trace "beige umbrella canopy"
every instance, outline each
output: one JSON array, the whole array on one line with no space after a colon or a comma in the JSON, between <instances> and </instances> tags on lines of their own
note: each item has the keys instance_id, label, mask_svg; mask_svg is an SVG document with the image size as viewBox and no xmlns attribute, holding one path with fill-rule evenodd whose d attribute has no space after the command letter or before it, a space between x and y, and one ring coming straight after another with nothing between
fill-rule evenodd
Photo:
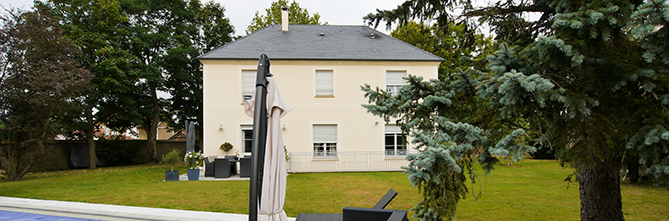
<instances>
[{"instance_id":1,"label":"beige umbrella canopy","mask_svg":"<svg viewBox=\"0 0 669 221\"><path fill-rule=\"evenodd\" d=\"M285 157L283 149L284 145L281 132L280 118L286 115L291 109L281 95L275 82L272 77L267 77L267 97L266 103L268 119L263 172L261 196L258 211L258 220L265 221L287 221L287 217L283 209L285 201L286 187L286 180L287 174ZM245 108L246 112L250 117L254 117L255 92L254 97L245 103Z\"/></svg>"}]
</instances>

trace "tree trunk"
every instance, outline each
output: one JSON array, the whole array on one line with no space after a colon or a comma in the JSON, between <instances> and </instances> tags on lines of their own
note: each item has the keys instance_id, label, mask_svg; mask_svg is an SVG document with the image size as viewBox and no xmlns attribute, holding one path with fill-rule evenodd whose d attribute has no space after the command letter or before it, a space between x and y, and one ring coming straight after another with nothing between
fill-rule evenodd
<instances>
[{"instance_id":1,"label":"tree trunk","mask_svg":"<svg viewBox=\"0 0 669 221\"><path fill-rule=\"evenodd\" d=\"M88 124L85 131L84 131L89 151L90 164L89 168L91 169L95 169L96 167L96 148L94 140L94 127L92 111L90 108L86 108L85 112L87 123Z\"/></svg>"},{"instance_id":2,"label":"tree trunk","mask_svg":"<svg viewBox=\"0 0 669 221\"><path fill-rule=\"evenodd\" d=\"M22 179L30 170L35 163L37 161L33 158L29 161L27 166L20 172L22 173L17 174L17 176L11 181L16 181Z\"/></svg>"},{"instance_id":3,"label":"tree trunk","mask_svg":"<svg viewBox=\"0 0 669 221\"><path fill-rule=\"evenodd\" d=\"M7 160L6 175L8 180L13 181L16 176L16 163L14 159L14 154L11 146L10 148L7 148L6 159ZM13 144L7 144L10 145L15 145Z\"/></svg>"},{"instance_id":4,"label":"tree trunk","mask_svg":"<svg viewBox=\"0 0 669 221\"><path fill-rule=\"evenodd\" d=\"M157 129L160 122L160 110L159 103L155 86L150 83L151 97L151 102L153 106L152 111L152 119L149 119L149 125L147 133L147 148L150 152L150 155L154 161L158 162L159 160L156 144L157 136Z\"/></svg>"},{"instance_id":5,"label":"tree trunk","mask_svg":"<svg viewBox=\"0 0 669 221\"><path fill-rule=\"evenodd\" d=\"M580 217L582 221L599 221L597 220L613 221L624 220L622 209L622 205L620 187L620 181L618 167L614 164L615 160L608 160L603 162L599 162L593 166L586 166L578 172L578 178L581 203L581 213Z\"/></svg>"},{"instance_id":6,"label":"tree trunk","mask_svg":"<svg viewBox=\"0 0 669 221\"><path fill-rule=\"evenodd\" d=\"M151 156L152 160L158 162L159 160L157 152L156 144L157 132L157 128L159 121L155 120L151 121L149 127L148 125L147 134L147 148L149 152L149 156Z\"/></svg>"},{"instance_id":7,"label":"tree trunk","mask_svg":"<svg viewBox=\"0 0 669 221\"><path fill-rule=\"evenodd\" d=\"M12 150L11 147L7 149L7 161L6 176L9 181L17 181L27 174L35 163L36 159L32 156L29 162L27 162L27 166L21 170L21 159L26 151L16 150ZM9 144L12 145L14 144Z\"/></svg>"}]
</instances>

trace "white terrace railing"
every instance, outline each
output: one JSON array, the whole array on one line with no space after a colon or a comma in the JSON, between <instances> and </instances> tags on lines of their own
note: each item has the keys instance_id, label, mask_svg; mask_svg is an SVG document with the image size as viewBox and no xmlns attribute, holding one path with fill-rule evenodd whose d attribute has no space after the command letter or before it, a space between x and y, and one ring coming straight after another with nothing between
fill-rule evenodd
<instances>
[{"instance_id":1,"label":"white terrace railing","mask_svg":"<svg viewBox=\"0 0 669 221\"><path fill-rule=\"evenodd\" d=\"M289 152L290 159L288 163L288 172L342 172L365 171L404 171L400 168L409 164L406 158L406 152L388 153L382 151L380 152L329 152L325 153L315 152Z\"/></svg>"}]
</instances>

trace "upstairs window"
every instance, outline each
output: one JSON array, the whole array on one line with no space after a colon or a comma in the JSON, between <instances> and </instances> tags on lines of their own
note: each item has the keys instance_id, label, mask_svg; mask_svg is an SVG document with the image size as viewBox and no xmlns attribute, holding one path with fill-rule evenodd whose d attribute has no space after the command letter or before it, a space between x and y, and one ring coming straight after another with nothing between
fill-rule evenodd
<instances>
[{"instance_id":1,"label":"upstairs window","mask_svg":"<svg viewBox=\"0 0 669 221\"><path fill-rule=\"evenodd\" d=\"M405 81L403 78L407 76L406 71L387 71L386 74L386 91L394 95L398 93L400 88L407 83Z\"/></svg>"},{"instance_id":2,"label":"upstairs window","mask_svg":"<svg viewBox=\"0 0 669 221\"><path fill-rule=\"evenodd\" d=\"M333 96L333 71L331 70L317 70L315 74L316 84L316 96Z\"/></svg>"},{"instance_id":3,"label":"upstairs window","mask_svg":"<svg viewBox=\"0 0 669 221\"><path fill-rule=\"evenodd\" d=\"M243 70L242 73L242 97L243 101L246 101L251 99L253 95L253 91L254 89L257 72L256 70Z\"/></svg>"}]
</instances>

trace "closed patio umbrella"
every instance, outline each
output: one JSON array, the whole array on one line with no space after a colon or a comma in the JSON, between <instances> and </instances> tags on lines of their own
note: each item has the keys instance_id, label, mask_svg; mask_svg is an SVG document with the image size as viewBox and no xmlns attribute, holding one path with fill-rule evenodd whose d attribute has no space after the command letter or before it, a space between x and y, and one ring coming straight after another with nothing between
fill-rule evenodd
<instances>
[{"instance_id":1,"label":"closed patio umbrella","mask_svg":"<svg viewBox=\"0 0 669 221\"><path fill-rule=\"evenodd\" d=\"M195 131L194 122L190 121L187 121L186 141L187 149L186 153L194 152L195 140Z\"/></svg>"},{"instance_id":2,"label":"closed patio umbrella","mask_svg":"<svg viewBox=\"0 0 669 221\"><path fill-rule=\"evenodd\" d=\"M287 221L287 217L283 209L285 201L286 187L286 180L287 174L285 157L283 149L284 145L281 132L280 119L288 113L291 109L281 95L274 79L269 73L266 78L267 82L266 89L266 102L267 116L267 129L264 154L264 158L261 188L259 202L257 213L257 220L266 221ZM256 103L256 93L254 93L254 97L245 103L246 114L252 117L257 116L254 112ZM267 59L267 66L270 64ZM250 214L251 217L256 214Z\"/></svg>"}]
</instances>

